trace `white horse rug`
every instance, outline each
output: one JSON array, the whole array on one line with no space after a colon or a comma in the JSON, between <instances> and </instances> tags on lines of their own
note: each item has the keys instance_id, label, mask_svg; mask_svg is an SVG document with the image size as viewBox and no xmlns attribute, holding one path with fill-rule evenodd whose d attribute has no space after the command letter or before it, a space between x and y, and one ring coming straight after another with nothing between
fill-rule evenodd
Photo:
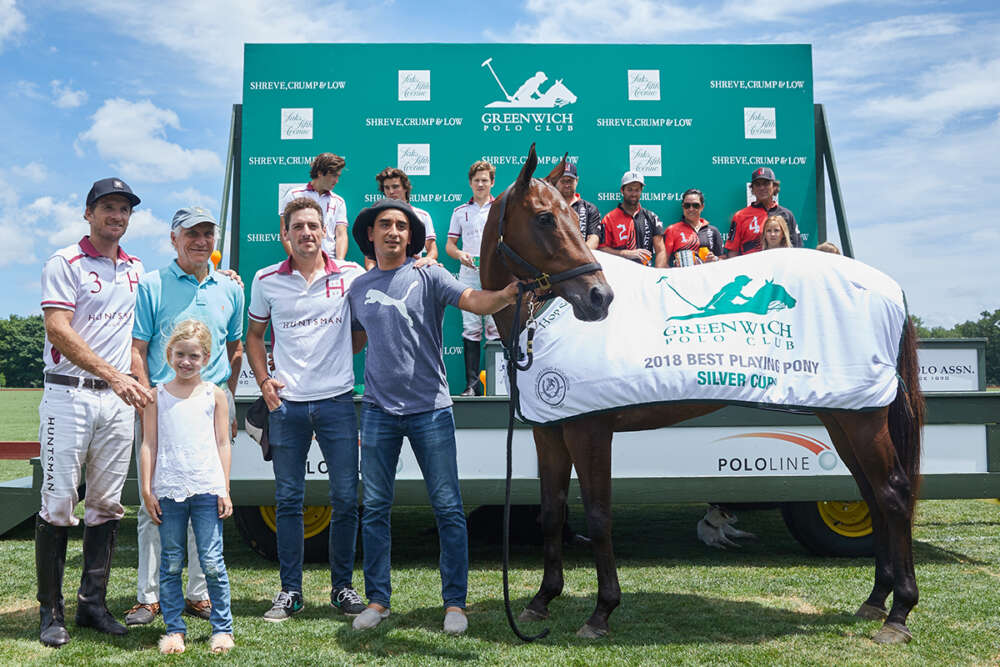
<instances>
[{"instance_id":1,"label":"white horse rug","mask_svg":"<svg viewBox=\"0 0 1000 667\"><path fill-rule=\"evenodd\" d=\"M894 280L877 270L849 258L807 249L778 249L694 267L655 269L600 252L596 253L615 295L606 320L588 323L575 319L570 304L558 297L537 318L533 365L517 375L522 420L538 424L550 423L585 414L628 406L673 401L723 402L794 409L862 409L886 406L895 398L897 387L896 362L906 311L902 290ZM525 347L527 333L521 333L521 350Z\"/></svg>"}]
</instances>

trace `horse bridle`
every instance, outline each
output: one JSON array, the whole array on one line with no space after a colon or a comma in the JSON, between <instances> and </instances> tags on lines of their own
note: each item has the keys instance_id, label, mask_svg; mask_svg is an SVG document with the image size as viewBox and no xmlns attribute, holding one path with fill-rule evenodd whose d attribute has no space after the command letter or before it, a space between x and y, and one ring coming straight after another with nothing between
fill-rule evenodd
<instances>
[{"instance_id":1,"label":"horse bridle","mask_svg":"<svg viewBox=\"0 0 1000 667\"><path fill-rule=\"evenodd\" d=\"M522 288L525 292L539 289L544 291L542 299L551 298L551 289L553 285L586 274L602 270L601 265L596 262L589 262L565 271L551 275L540 270L522 257L504 241L505 216L508 197L511 188L507 188L501 195L498 226L498 238L497 249L505 258L514 262L522 269L527 272L531 280Z\"/></svg>"}]
</instances>

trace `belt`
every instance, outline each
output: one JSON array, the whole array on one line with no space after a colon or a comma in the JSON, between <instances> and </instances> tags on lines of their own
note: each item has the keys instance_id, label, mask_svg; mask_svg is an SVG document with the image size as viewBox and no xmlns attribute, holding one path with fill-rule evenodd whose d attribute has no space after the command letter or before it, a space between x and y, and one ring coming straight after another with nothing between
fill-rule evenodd
<instances>
[{"instance_id":1,"label":"belt","mask_svg":"<svg viewBox=\"0 0 1000 667\"><path fill-rule=\"evenodd\" d=\"M46 373L43 380L47 383L96 390L104 390L109 389L109 384L105 381L100 379L51 373Z\"/></svg>"}]
</instances>

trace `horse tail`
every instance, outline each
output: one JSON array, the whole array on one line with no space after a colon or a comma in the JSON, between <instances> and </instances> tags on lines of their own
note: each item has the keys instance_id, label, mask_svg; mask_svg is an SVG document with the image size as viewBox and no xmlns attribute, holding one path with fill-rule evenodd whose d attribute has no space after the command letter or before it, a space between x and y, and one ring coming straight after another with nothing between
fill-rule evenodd
<instances>
[{"instance_id":1,"label":"horse tail","mask_svg":"<svg viewBox=\"0 0 1000 667\"><path fill-rule=\"evenodd\" d=\"M917 357L917 333L911 319L907 317L903 330L897 366L897 372L900 379L896 397L889 407L888 420L889 432L900 463L909 481L910 490L909 505L911 515L919 492L920 476L921 434L925 418L925 400L919 384L919 367Z\"/></svg>"}]
</instances>

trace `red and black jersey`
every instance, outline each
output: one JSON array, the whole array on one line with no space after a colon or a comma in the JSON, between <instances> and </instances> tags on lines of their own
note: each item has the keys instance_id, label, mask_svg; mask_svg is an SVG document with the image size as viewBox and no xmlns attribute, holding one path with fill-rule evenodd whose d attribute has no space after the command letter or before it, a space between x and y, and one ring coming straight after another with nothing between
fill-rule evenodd
<instances>
[{"instance_id":1,"label":"red and black jersey","mask_svg":"<svg viewBox=\"0 0 1000 667\"><path fill-rule=\"evenodd\" d=\"M730 256L750 254L761 250L761 240L762 232L768 213L760 206L751 205L737 212L733 217L725 247Z\"/></svg>"},{"instance_id":2,"label":"red and black jersey","mask_svg":"<svg viewBox=\"0 0 1000 667\"><path fill-rule=\"evenodd\" d=\"M604 216L599 227L600 247L609 247L620 250L635 249L645 249L654 254L653 239L656 235L663 235L663 229L658 217L650 210L640 207L634 216L627 213L620 205Z\"/></svg>"},{"instance_id":3,"label":"red and black jersey","mask_svg":"<svg viewBox=\"0 0 1000 667\"><path fill-rule=\"evenodd\" d=\"M665 248L668 258L667 266L671 268L674 264L674 256L677 251L682 250L692 250L697 254L701 244L698 232L686 221L680 221L668 226L663 235Z\"/></svg>"}]
</instances>

